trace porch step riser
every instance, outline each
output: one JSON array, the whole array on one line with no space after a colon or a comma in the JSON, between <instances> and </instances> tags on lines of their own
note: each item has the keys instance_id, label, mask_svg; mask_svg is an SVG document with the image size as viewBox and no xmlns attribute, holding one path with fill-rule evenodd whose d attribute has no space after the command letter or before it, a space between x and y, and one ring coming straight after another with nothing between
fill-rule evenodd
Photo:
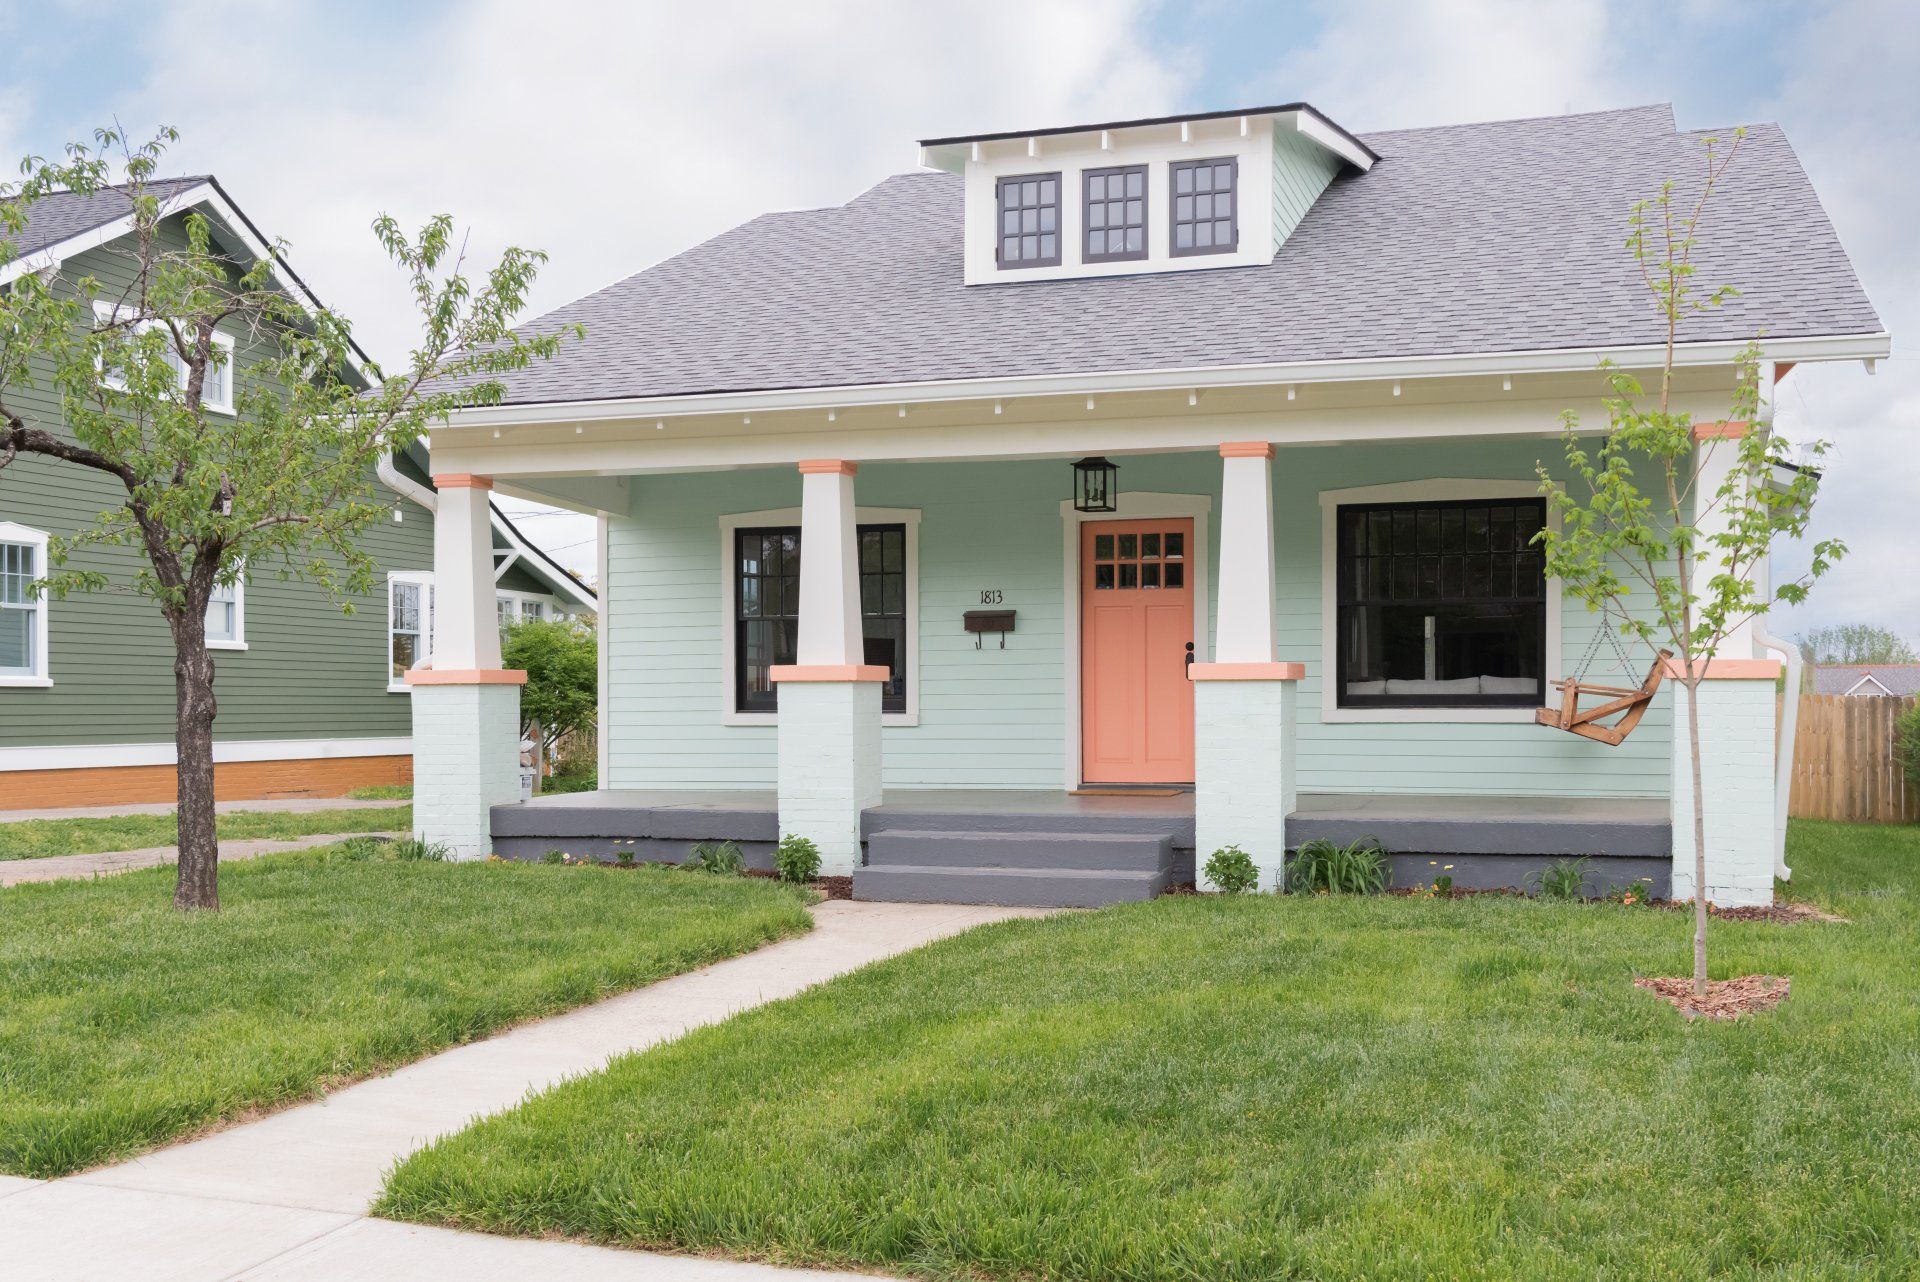
<instances>
[{"instance_id":1,"label":"porch step riser","mask_svg":"<svg viewBox=\"0 0 1920 1282\"><path fill-rule=\"evenodd\" d=\"M862 833L867 840L888 831L937 831L969 834L1111 836L1170 836L1175 847L1191 849L1195 841L1193 816L1090 812L1051 814L1022 809L993 812L897 809L883 806L866 811L862 817ZM1126 799L1115 799L1123 806Z\"/></svg>"},{"instance_id":2,"label":"porch step riser","mask_svg":"<svg viewBox=\"0 0 1920 1282\"><path fill-rule=\"evenodd\" d=\"M1091 908L1152 899L1164 890L1171 875L1166 871L1078 870L978 867L945 868L907 865L865 866L855 871L852 896L857 900L1033 907Z\"/></svg>"},{"instance_id":3,"label":"porch step riser","mask_svg":"<svg viewBox=\"0 0 1920 1282\"><path fill-rule=\"evenodd\" d=\"M890 831L873 834L867 844L867 866L907 865L952 868L986 867L1154 872L1167 869L1172 860L1172 842L1169 836L913 831Z\"/></svg>"}]
</instances>

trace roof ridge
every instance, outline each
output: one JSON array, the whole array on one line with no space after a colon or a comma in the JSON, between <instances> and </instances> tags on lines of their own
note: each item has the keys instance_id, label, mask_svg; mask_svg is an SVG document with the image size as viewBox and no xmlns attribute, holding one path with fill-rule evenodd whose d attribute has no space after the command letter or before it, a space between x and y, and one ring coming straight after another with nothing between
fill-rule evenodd
<instances>
[{"instance_id":1,"label":"roof ridge","mask_svg":"<svg viewBox=\"0 0 1920 1282\"><path fill-rule=\"evenodd\" d=\"M1426 126L1413 126L1365 131L1360 136L1364 137L1391 134L1399 135L1420 134L1481 128L1499 125L1514 125L1589 119L1607 116L1623 116L1665 110L1670 120L1673 116L1673 103L1666 101L1590 111L1553 113L1528 116L1509 117Z\"/></svg>"}]
</instances>

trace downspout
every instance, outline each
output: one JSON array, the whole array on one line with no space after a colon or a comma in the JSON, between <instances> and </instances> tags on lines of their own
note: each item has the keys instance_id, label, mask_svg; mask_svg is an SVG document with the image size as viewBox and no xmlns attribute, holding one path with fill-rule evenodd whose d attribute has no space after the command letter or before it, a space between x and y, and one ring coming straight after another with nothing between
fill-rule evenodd
<instances>
[{"instance_id":1,"label":"downspout","mask_svg":"<svg viewBox=\"0 0 1920 1282\"><path fill-rule=\"evenodd\" d=\"M1786 862L1785 848L1795 753L1798 703L1800 698L1803 658L1798 647L1773 636L1765 630L1764 620L1755 620L1753 634L1757 645L1781 655L1785 664L1785 689L1776 752L1775 799L1774 876L1781 880L1791 880L1791 871Z\"/></svg>"},{"instance_id":2,"label":"downspout","mask_svg":"<svg viewBox=\"0 0 1920 1282\"><path fill-rule=\"evenodd\" d=\"M430 512L437 512L437 493L432 489L403 475L394 464L391 453L383 452L376 465L376 475L383 484L400 495L412 500Z\"/></svg>"}]
</instances>

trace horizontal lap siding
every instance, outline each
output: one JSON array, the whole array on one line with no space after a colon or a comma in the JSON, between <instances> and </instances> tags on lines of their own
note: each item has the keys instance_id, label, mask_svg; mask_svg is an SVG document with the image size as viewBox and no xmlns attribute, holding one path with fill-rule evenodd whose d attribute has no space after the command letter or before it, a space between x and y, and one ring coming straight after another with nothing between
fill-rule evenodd
<instances>
[{"instance_id":1,"label":"horizontal lap siding","mask_svg":"<svg viewBox=\"0 0 1920 1282\"><path fill-rule=\"evenodd\" d=\"M1060 787L1065 768L1063 537L1060 506L1070 476L1065 462L866 466L855 483L861 506L920 509L920 725L883 730L884 778L890 787ZM1280 658L1307 665L1299 700L1300 787L1320 791L1664 795L1668 786L1668 713L1659 703L1625 745L1613 749L1528 724L1395 723L1321 724L1321 490L1447 477L1523 480L1558 447L1547 441L1282 449L1274 462ZM722 726L720 515L799 505L800 479L793 472L768 470L637 479L633 516L609 524L609 781L624 787L772 787L775 734L770 726ZM1123 458L1122 490L1211 495L1217 508L1220 461L1196 454ZM1004 651L990 634L978 650L960 620L991 587L1018 616ZM1594 617L1571 601L1563 607L1564 664L1570 671L1592 635ZM1213 519L1209 563L1217 603L1218 521ZM1619 673L1608 649L1595 679L1645 675Z\"/></svg>"},{"instance_id":2,"label":"horizontal lap siding","mask_svg":"<svg viewBox=\"0 0 1920 1282\"><path fill-rule=\"evenodd\" d=\"M407 695L386 692L386 571L432 569L432 515L408 501L401 524L382 519L363 536L362 545L378 566L380 579L371 592L346 596L352 615L314 584L279 580L272 564L258 566L245 592L246 651L215 650L217 716L215 734L219 740L392 737L411 733ZM156 603L129 591L144 557L133 547L92 546L75 551L69 566L105 571L114 586L110 591L77 594L50 603L48 647L52 688L0 688L0 747L167 742L174 735L173 647ZM125 495L118 482L71 464L24 456L0 472L0 518L68 537L91 525L97 513L120 505ZM68 276L94 275L106 290L125 283L125 260L96 249L68 261ZM9 396L31 410L38 425L62 431L58 398L45 385ZM256 356L241 335L236 345L236 378L244 380ZM378 488L379 501L392 505L395 496Z\"/></svg>"}]
</instances>

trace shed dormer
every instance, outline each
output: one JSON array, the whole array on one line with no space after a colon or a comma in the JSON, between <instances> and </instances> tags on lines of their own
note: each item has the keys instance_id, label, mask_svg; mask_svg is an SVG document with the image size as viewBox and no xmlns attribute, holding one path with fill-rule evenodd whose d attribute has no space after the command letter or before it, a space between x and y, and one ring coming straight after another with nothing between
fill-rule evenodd
<instances>
[{"instance_id":1,"label":"shed dormer","mask_svg":"<svg viewBox=\"0 0 1920 1282\"><path fill-rule=\"evenodd\" d=\"M968 285L1268 264L1312 203L1343 167L1365 173L1378 158L1369 148L1306 104L925 140L920 143L922 164L964 177L964 279Z\"/></svg>"}]
</instances>

